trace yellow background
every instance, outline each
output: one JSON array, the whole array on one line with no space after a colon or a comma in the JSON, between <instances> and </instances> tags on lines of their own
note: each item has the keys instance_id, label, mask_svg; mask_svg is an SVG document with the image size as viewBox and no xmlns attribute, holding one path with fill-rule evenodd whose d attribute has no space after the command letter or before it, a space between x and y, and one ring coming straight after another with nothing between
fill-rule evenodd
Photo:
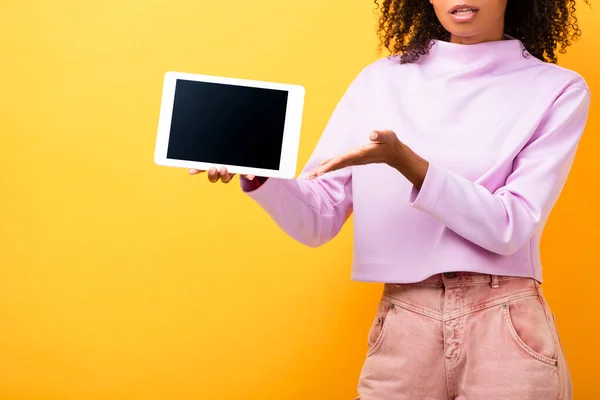
<instances>
[{"instance_id":1,"label":"yellow background","mask_svg":"<svg viewBox=\"0 0 600 400\"><path fill-rule=\"evenodd\" d=\"M327 246L312 251L292 241L252 202L241 193L237 179L229 185L210 185L204 177L190 177L185 170L157 167L152 163L163 73L173 70L304 84L307 94L299 167L307 160L336 102L358 70L378 58L373 5L369 0L242 1L168 0L40 1L2 0L0 14L0 399L354 399L355 385L366 349L366 338L381 286L350 282L351 226ZM600 357L600 266L598 254L600 212L598 207L600 110L594 103L588 128L571 177L546 231L543 243L546 294L554 310L572 371L577 400L599 399L598 364ZM584 36L560 63L583 74L594 92L599 93L600 16L581 4L579 14Z\"/></svg>"}]
</instances>

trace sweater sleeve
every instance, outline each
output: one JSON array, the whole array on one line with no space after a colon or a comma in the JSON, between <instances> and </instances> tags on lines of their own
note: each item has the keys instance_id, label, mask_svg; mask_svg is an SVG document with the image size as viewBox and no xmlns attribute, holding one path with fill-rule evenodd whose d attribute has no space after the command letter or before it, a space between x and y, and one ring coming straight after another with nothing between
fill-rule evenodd
<instances>
[{"instance_id":1,"label":"sweater sleeve","mask_svg":"<svg viewBox=\"0 0 600 400\"><path fill-rule=\"evenodd\" d=\"M589 90L584 87L573 87L564 91L556 100L532 137L514 160L513 169L504 186L492 193L484 187L430 162L425 180L420 190L413 187L409 201L412 206L436 218L457 234L483 248L501 255L512 255L527 242L546 219L563 188L572 165L578 145L586 123L590 100Z\"/></svg>"},{"instance_id":2,"label":"sweater sleeve","mask_svg":"<svg viewBox=\"0 0 600 400\"><path fill-rule=\"evenodd\" d=\"M313 180L308 179L309 172L322 161L346 152L352 145L351 137L356 137L357 123L356 125L357 101L361 98L360 74L350 85L336 106L315 149L298 178L289 180L271 178L251 184L246 180L242 180L242 189L257 203L262 207L284 232L297 241L309 247L318 247L328 242L336 236L353 211L352 190L352 169L348 168L336 171Z\"/></svg>"}]
</instances>

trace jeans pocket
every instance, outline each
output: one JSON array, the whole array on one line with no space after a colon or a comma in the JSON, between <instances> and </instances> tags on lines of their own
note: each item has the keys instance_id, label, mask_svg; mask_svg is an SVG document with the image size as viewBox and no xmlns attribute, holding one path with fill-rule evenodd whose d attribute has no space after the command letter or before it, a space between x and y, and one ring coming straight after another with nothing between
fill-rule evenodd
<instances>
[{"instance_id":1,"label":"jeans pocket","mask_svg":"<svg viewBox=\"0 0 600 400\"><path fill-rule=\"evenodd\" d=\"M377 314L374 320L368 335L368 356L373 355L381 345L385 337L386 331L395 306L387 301L382 301Z\"/></svg>"},{"instance_id":2,"label":"jeans pocket","mask_svg":"<svg viewBox=\"0 0 600 400\"><path fill-rule=\"evenodd\" d=\"M504 319L515 343L527 354L532 358L545 364L553 366L557 366L558 362L558 355L552 331L553 327L547 319L545 310L537 296L527 296L503 304Z\"/></svg>"}]
</instances>

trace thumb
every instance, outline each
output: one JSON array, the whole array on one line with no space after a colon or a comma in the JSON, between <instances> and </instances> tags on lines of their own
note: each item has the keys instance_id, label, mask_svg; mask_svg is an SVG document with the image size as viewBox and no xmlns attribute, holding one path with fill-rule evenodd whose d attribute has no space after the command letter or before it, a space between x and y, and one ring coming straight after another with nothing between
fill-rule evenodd
<instances>
[{"instance_id":1,"label":"thumb","mask_svg":"<svg viewBox=\"0 0 600 400\"><path fill-rule=\"evenodd\" d=\"M398 140L396 135L393 131L389 130L374 130L370 135L370 139L372 142L379 143L392 143Z\"/></svg>"}]
</instances>

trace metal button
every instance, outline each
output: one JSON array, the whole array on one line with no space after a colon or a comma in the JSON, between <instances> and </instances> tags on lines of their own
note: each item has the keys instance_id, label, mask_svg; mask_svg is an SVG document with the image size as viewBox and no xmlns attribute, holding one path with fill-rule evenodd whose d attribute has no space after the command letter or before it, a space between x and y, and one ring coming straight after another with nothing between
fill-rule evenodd
<instances>
[{"instance_id":1,"label":"metal button","mask_svg":"<svg viewBox=\"0 0 600 400\"><path fill-rule=\"evenodd\" d=\"M448 273L444 273L443 276L448 279L452 279L456 277L456 273L452 272L446 272Z\"/></svg>"}]
</instances>

